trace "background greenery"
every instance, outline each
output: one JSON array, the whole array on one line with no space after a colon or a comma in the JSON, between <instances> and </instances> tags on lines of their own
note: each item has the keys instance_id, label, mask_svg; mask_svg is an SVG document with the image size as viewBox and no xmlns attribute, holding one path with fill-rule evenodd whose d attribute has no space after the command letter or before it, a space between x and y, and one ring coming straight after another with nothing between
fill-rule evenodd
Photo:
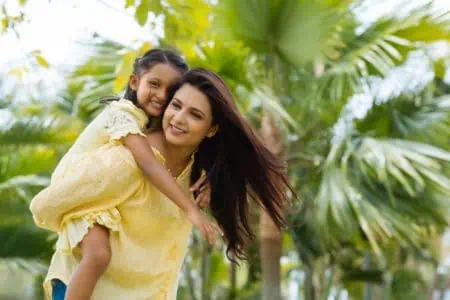
<instances>
[{"instance_id":1,"label":"background greenery","mask_svg":"<svg viewBox=\"0 0 450 300\"><path fill-rule=\"evenodd\" d=\"M0 299L42 299L41 283L52 252L55 236L34 227L28 208L31 197L46 185L56 164L87 123L101 110L98 100L101 96L123 92L134 58L152 47L169 46L179 49L192 67L203 66L218 72L231 87L242 113L260 134L270 149L287 159L291 181L300 197L285 208L290 227L283 234L277 231L265 213L253 207L251 222L259 237L249 245L250 261L239 266L230 265L223 253L223 244L211 249L197 235L193 236L190 251L183 269L178 299L204 300L211 299L444 299L450 282L446 244L446 229L450 220L450 82L448 78L450 23L448 11L436 8L433 1L398 1L398 9L368 22L360 19L381 5L378 1L348 0L125 0L122 5L142 27L149 23L153 15L163 15L164 35L156 42L141 40L132 45L124 45L96 35L89 40L90 56L66 74L64 87L55 99L32 97L18 101L14 90L0 98L0 108L4 113L0 127ZM1 17L3 34L13 31L27 17L23 14L10 14L3 3ZM53 68L40 51L33 51L27 59L36 68ZM8 75L20 78L30 70L19 65L11 68ZM27 1L18 0L23 7Z\"/></svg>"}]
</instances>

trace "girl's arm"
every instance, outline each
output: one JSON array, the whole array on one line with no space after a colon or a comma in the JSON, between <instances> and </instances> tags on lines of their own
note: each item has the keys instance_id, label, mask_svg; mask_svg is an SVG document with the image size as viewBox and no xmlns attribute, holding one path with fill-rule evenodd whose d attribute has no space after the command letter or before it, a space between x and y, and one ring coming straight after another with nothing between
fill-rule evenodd
<instances>
[{"instance_id":1,"label":"girl's arm","mask_svg":"<svg viewBox=\"0 0 450 300\"><path fill-rule=\"evenodd\" d=\"M201 213L195 204L195 203L188 199L167 169L158 161L150 147L145 137L134 134L130 134L123 138L124 144L132 153L138 165L152 184L179 207L185 212L192 223L198 227L202 233L212 245L215 241L215 237L214 228Z\"/></svg>"}]
</instances>

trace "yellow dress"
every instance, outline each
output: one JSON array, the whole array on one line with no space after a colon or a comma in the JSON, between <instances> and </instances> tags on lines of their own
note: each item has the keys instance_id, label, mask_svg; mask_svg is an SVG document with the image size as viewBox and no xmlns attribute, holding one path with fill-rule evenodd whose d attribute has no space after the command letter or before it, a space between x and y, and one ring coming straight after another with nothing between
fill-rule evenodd
<instances>
[{"instance_id":1,"label":"yellow dress","mask_svg":"<svg viewBox=\"0 0 450 300\"><path fill-rule=\"evenodd\" d=\"M30 207L37 226L60 233L44 286L47 298L51 299L51 279L58 279L68 284L80 260L80 252L77 246L94 222L110 228L111 261L106 271L97 283L92 300L128 299L133 300L176 300L178 277L187 250L188 242L192 226L178 207L151 184L139 169L131 153L118 140L129 133L142 134L147 120L145 113L126 100L121 100L106 109L89 125L66 155L62 159L52 176L50 185L33 199ZM189 164L176 180L184 191L189 195L189 180L193 161L192 157ZM153 148L156 157L164 164L165 160L159 151Z\"/></svg>"}]
</instances>

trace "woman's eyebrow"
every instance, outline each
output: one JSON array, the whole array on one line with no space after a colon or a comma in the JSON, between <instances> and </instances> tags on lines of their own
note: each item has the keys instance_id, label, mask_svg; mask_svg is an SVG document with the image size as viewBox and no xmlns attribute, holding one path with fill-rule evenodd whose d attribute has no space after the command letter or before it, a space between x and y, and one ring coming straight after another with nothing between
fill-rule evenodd
<instances>
[{"instance_id":1,"label":"woman's eyebrow","mask_svg":"<svg viewBox=\"0 0 450 300\"><path fill-rule=\"evenodd\" d=\"M203 111L200 110L196 108L193 107L190 109L198 113L199 113L205 117L206 116Z\"/></svg>"},{"instance_id":2,"label":"woman's eyebrow","mask_svg":"<svg viewBox=\"0 0 450 300\"><path fill-rule=\"evenodd\" d=\"M206 117L206 114L202 111L201 110L194 107L190 107L191 110L199 113L205 117ZM184 103L181 100L175 97L174 97L172 101L176 101L178 103L182 105Z\"/></svg>"}]
</instances>

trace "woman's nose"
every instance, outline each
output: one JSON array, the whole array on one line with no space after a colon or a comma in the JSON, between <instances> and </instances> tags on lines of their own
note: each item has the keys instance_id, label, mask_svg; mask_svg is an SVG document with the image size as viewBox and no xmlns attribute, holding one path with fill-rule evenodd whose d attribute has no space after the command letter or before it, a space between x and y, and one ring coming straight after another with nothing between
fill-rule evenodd
<instances>
[{"instance_id":1,"label":"woman's nose","mask_svg":"<svg viewBox=\"0 0 450 300\"><path fill-rule=\"evenodd\" d=\"M179 123L183 123L184 121L184 113L181 109L180 111L177 111L173 116L173 118L172 118L174 122Z\"/></svg>"}]
</instances>

